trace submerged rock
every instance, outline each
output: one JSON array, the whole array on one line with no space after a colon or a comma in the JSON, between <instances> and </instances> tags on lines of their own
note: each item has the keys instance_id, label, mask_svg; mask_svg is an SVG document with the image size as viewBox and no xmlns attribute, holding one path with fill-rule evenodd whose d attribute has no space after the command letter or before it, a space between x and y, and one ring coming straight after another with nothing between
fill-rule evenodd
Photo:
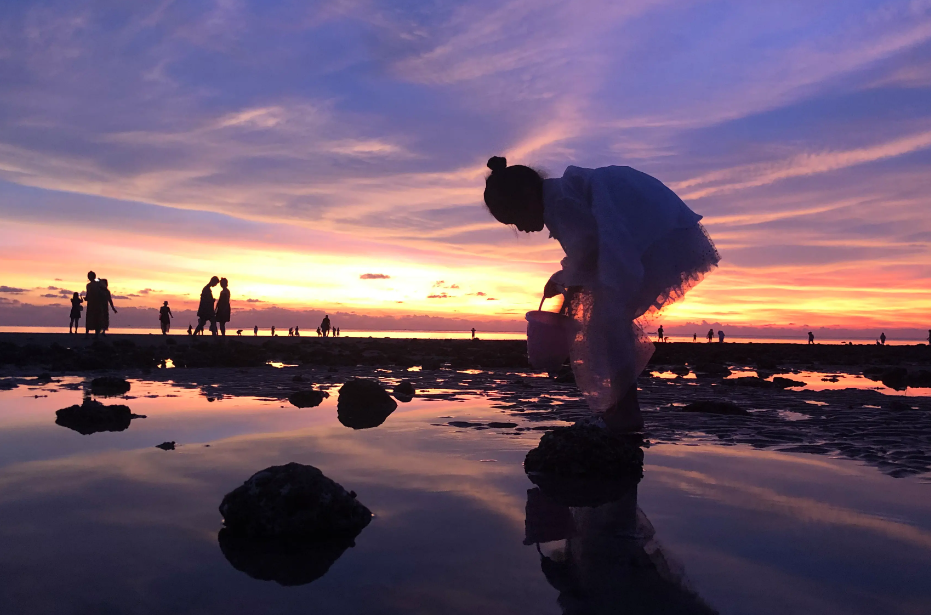
<instances>
[{"instance_id":1,"label":"submerged rock","mask_svg":"<svg viewBox=\"0 0 931 615\"><path fill-rule=\"evenodd\" d=\"M237 535L256 538L323 539L347 538L351 541L371 521L372 513L357 500L354 492L347 492L342 486L328 478L316 467L295 463L280 466L273 466L256 473L242 485L226 495L219 507L226 528Z\"/></svg>"},{"instance_id":2,"label":"submerged rock","mask_svg":"<svg viewBox=\"0 0 931 615\"><path fill-rule=\"evenodd\" d=\"M693 367L697 376L706 377L727 377L732 373L730 369L723 364L715 363L699 363Z\"/></svg>"},{"instance_id":3,"label":"submerged rock","mask_svg":"<svg viewBox=\"0 0 931 615\"><path fill-rule=\"evenodd\" d=\"M288 397L288 401L293 405L299 408L315 407L320 405L324 399L329 398L329 393L312 389L308 390L303 390L294 392Z\"/></svg>"},{"instance_id":4,"label":"submerged rock","mask_svg":"<svg viewBox=\"0 0 931 615\"><path fill-rule=\"evenodd\" d=\"M0 381L0 390L11 390L16 388L19 386L18 383L11 379L4 379Z\"/></svg>"},{"instance_id":5,"label":"submerged rock","mask_svg":"<svg viewBox=\"0 0 931 615\"><path fill-rule=\"evenodd\" d=\"M376 427L382 424L397 407L397 403L378 382L371 380L351 379L340 388L338 400L338 419L343 425L355 429L363 429Z\"/></svg>"},{"instance_id":6,"label":"submerged rock","mask_svg":"<svg viewBox=\"0 0 931 615\"><path fill-rule=\"evenodd\" d=\"M125 394L130 390L131 386L129 382L122 378L110 376L96 378L91 381L91 390L94 395L107 396L117 396Z\"/></svg>"},{"instance_id":7,"label":"submerged rock","mask_svg":"<svg viewBox=\"0 0 931 615\"><path fill-rule=\"evenodd\" d=\"M808 385L805 382L783 377L777 377L779 376L773 378L773 384L778 388L786 389L787 388L791 388L804 387Z\"/></svg>"},{"instance_id":8,"label":"submerged rock","mask_svg":"<svg viewBox=\"0 0 931 615\"><path fill-rule=\"evenodd\" d=\"M537 447L527 453L523 466L527 473L538 473L562 476L579 476L619 478L624 477L642 478L643 452L640 446L642 439L638 436L617 435L597 425L585 424L577 424L567 427L558 427L544 435Z\"/></svg>"},{"instance_id":9,"label":"submerged rock","mask_svg":"<svg viewBox=\"0 0 931 615\"><path fill-rule=\"evenodd\" d=\"M750 377L740 377L732 379L727 379L723 380L723 384L731 386L738 386L756 388L775 388L777 385L773 382L768 381L758 377L748 376Z\"/></svg>"},{"instance_id":10,"label":"submerged rock","mask_svg":"<svg viewBox=\"0 0 931 615\"><path fill-rule=\"evenodd\" d=\"M916 370L918 371L909 372L907 378L907 386L915 388L920 387L931 387L931 371L925 370Z\"/></svg>"},{"instance_id":11,"label":"submerged rock","mask_svg":"<svg viewBox=\"0 0 931 615\"><path fill-rule=\"evenodd\" d=\"M906 368L896 367L884 371L880 377L880 381L887 387L898 390L904 390L908 385L908 371Z\"/></svg>"},{"instance_id":12,"label":"submerged rock","mask_svg":"<svg viewBox=\"0 0 931 615\"><path fill-rule=\"evenodd\" d=\"M165 451L175 450L176 442L174 441L166 441L154 447Z\"/></svg>"},{"instance_id":13,"label":"submerged rock","mask_svg":"<svg viewBox=\"0 0 931 615\"><path fill-rule=\"evenodd\" d=\"M416 390L412 383L408 380L403 380L395 386L393 391L394 397L400 401L405 402L411 401L416 393Z\"/></svg>"},{"instance_id":14,"label":"submerged rock","mask_svg":"<svg viewBox=\"0 0 931 615\"><path fill-rule=\"evenodd\" d=\"M701 400L689 404L684 407L674 409L685 412L694 412L723 415L727 415L748 416L750 414L746 410L730 402L725 401L705 400Z\"/></svg>"},{"instance_id":15,"label":"submerged rock","mask_svg":"<svg viewBox=\"0 0 931 615\"><path fill-rule=\"evenodd\" d=\"M69 428L84 435L88 435L99 432L116 432L126 430L130 425L133 418L145 418L145 416L133 414L127 405L106 405L90 399L85 399L81 405L75 405L56 411L56 424Z\"/></svg>"}]
</instances>

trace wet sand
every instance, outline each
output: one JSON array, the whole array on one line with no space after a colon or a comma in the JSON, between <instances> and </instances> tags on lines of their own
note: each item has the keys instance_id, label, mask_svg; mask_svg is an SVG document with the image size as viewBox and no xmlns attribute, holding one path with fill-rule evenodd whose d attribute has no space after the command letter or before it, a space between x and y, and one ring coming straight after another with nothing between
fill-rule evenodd
<instances>
[{"instance_id":1,"label":"wet sand","mask_svg":"<svg viewBox=\"0 0 931 615\"><path fill-rule=\"evenodd\" d=\"M908 387L909 378L918 383L931 368L931 349L926 345L886 347L829 345L672 343L659 345L649 368L639 380L640 398L646 422L645 435L653 443L716 443L856 459L895 477L931 472L931 387ZM97 341L60 334L0 334L0 386L34 385L39 374L99 376L105 374L163 382L199 389L205 397L248 396L284 400L293 392L313 387L329 391L351 377L377 378L389 388L404 378L412 381L420 399L459 400L476 395L486 396L501 415L486 422L437 422L437 430L487 430L490 436L545 429L591 415L574 384L554 380L527 367L523 341L278 338L171 338L174 344L158 336L111 336ZM802 373L818 374L827 380L857 378L855 387L808 390L811 386L780 388L772 384L773 376L796 378ZM684 405L701 400L727 400L749 412L745 417L683 412ZM516 428L515 417L538 425Z\"/></svg>"}]
</instances>

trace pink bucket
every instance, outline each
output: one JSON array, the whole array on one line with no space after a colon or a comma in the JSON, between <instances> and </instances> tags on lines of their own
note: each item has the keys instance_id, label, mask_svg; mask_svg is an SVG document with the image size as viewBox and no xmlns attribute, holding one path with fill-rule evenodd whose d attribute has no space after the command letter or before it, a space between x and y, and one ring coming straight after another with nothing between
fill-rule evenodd
<instances>
[{"instance_id":1,"label":"pink bucket","mask_svg":"<svg viewBox=\"0 0 931 615\"><path fill-rule=\"evenodd\" d=\"M556 371L565 361L569 356L571 348L577 333L580 329L580 325L570 317L556 313L537 310L526 313L526 320L528 321L527 334L528 357L531 364L535 369L547 371Z\"/></svg>"}]
</instances>

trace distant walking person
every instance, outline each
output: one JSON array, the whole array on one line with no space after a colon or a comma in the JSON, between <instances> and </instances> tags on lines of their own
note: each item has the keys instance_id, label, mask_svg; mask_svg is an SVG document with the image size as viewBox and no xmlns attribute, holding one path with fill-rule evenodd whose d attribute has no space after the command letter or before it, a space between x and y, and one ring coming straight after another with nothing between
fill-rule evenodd
<instances>
[{"instance_id":1,"label":"distant walking person","mask_svg":"<svg viewBox=\"0 0 931 615\"><path fill-rule=\"evenodd\" d=\"M335 330L335 333L337 337L341 336L341 330L338 326Z\"/></svg>"},{"instance_id":2,"label":"distant walking person","mask_svg":"<svg viewBox=\"0 0 931 615\"><path fill-rule=\"evenodd\" d=\"M194 335L203 334L205 324L209 321L211 325L210 329L213 335L216 335L216 315L214 307L214 298L212 292L212 288L218 285L220 281L217 276L213 276L208 283L202 290L197 314L198 318L198 324L194 331Z\"/></svg>"},{"instance_id":3,"label":"distant walking person","mask_svg":"<svg viewBox=\"0 0 931 615\"><path fill-rule=\"evenodd\" d=\"M85 318L85 335L87 336L92 328L95 332L95 336L98 336L103 328L103 322L106 315L105 311L107 307L101 285L96 278L96 273L90 270L87 275L89 281L86 287L85 300L87 308Z\"/></svg>"},{"instance_id":4,"label":"distant walking person","mask_svg":"<svg viewBox=\"0 0 931 615\"><path fill-rule=\"evenodd\" d=\"M163 335L166 335L170 329L170 322L173 315L169 307L168 301L165 300L159 311L159 319Z\"/></svg>"},{"instance_id":5,"label":"distant walking person","mask_svg":"<svg viewBox=\"0 0 931 615\"><path fill-rule=\"evenodd\" d=\"M808 344L810 345L814 344L814 336L813 332L808 332Z\"/></svg>"},{"instance_id":6,"label":"distant walking person","mask_svg":"<svg viewBox=\"0 0 931 615\"><path fill-rule=\"evenodd\" d=\"M724 343L725 335L726 334L722 331L724 330L719 330L718 333L719 343Z\"/></svg>"},{"instance_id":7,"label":"distant walking person","mask_svg":"<svg viewBox=\"0 0 931 615\"><path fill-rule=\"evenodd\" d=\"M697 342L697 333L693 333L693 342Z\"/></svg>"},{"instance_id":8,"label":"distant walking person","mask_svg":"<svg viewBox=\"0 0 931 615\"><path fill-rule=\"evenodd\" d=\"M289 337L293 337L294 335L294 331L292 326L288 331L288 335Z\"/></svg>"},{"instance_id":9,"label":"distant walking person","mask_svg":"<svg viewBox=\"0 0 931 615\"><path fill-rule=\"evenodd\" d=\"M276 327L274 326L273 325L270 329L270 332L271 336L276 336L275 329L276 331Z\"/></svg>"},{"instance_id":10,"label":"distant walking person","mask_svg":"<svg viewBox=\"0 0 931 615\"><path fill-rule=\"evenodd\" d=\"M880 338L881 345L885 345L887 339L884 333L885 332L882 332Z\"/></svg>"},{"instance_id":11,"label":"distant walking person","mask_svg":"<svg viewBox=\"0 0 931 615\"><path fill-rule=\"evenodd\" d=\"M294 335L296 336L300 336L299 326L295 326L294 331Z\"/></svg>"},{"instance_id":12,"label":"distant walking person","mask_svg":"<svg viewBox=\"0 0 931 615\"><path fill-rule=\"evenodd\" d=\"M100 283L102 290L103 297L105 301L103 305L103 330L104 336L109 328L110 322L108 306L112 309L113 313L117 313L117 310L113 304L112 295L108 288L108 280L104 279L100 279Z\"/></svg>"},{"instance_id":13,"label":"distant walking person","mask_svg":"<svg viewBox=\"0 0 931 615\"><path fill-rule=\"evenodd\" d=\"M476 335L476 329L473 327L471 330L471 339L474 340Z\"/></svg>"},{"instance_id":14,"label":"distant walking person","mask_svg":"<svg viewBox=\"0 0 931 615\"><path fill-rule=\"evenodd\" d=\"M82 300L78 292L74 292L71 301L72 308L71 306L69 329L69 333L72 333L72 326L73 328L73 333L78 333L79 322L83 309Z\"/></svg>"},{"instance_id":15,"label":"distant walking person","mask_svg":"<svg viewBox=\"0 0 931 615\"><path fill-rule=\"evenodd\" d=\"M713 329L709 329L707 336L708 342L710 343L712 342L714 337L714 333Z\"/></svg>"},{"instance_id":16,"label":"distant walking person","mask_svg":"<svg viewBox=\"0 0 931 615\"><path fill-rule=\"evenodd\" d=\"M254 326L253 333L254 331L254 336L258 336L258 326Z\"/></svg>"},{"instance_id":17,"label":"distant walking person","mask_svg":"<svg viewBox=\"0 0 931 615\"><path fill-rule=\"evenodd\" d=\"M193 329L191 324L189 322L189 326L187 330L187 334L190 336L194 335L193 334Z\"/></svg>"},{"instance_id":18,"label":"distant walking person","mask_svg":"<svg viewBox=\"0 0 931 615\"><path fill-rule=\"evenodd\" d=\"M221 335L225 336L226 323L230 321L231 317L230 294L228 287L228 281L224 276L219 282L222 289L217 300L216 309L216 319Z\"/></svg>"},{"instance_id":19,"label":"distant walking person","mask_svg":"<svg viewBox=\"0 0 931 615\"><path fill-rule=\"evenodd\" d=\"M664 335L664 330L662 325L660 325L657 332L657 338L659 342L663 342L665 340Z\"/></svg>"},{"instance_id":20,"label":"distant walking person","mask_svg":"<svg viewBox=\"0 0 931 615\"><path fill-rule=\"evenodd\" d=\"M318 326L316 330L316 333L318 337L320 337L322 336L322 332L320 327Z\"/></svg>"},{"instance_id":21,"label":"distant walking person","mask_svg":"<svg viewBox=\"0 0 931 615\"><path fill-rule=\"evenodd\" d=\"M323 337L327 337L329 333L330 329L330 318L326 314L320 326L323 336Z\"/></svg>"}]
</instances>

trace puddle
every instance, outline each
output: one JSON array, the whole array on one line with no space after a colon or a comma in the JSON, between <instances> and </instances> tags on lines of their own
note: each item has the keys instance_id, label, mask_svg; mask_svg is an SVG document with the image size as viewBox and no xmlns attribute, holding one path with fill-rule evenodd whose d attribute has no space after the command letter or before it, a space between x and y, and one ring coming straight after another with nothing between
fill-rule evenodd
<instances>
[{"instance_id":1,"label":"puddle","mask_svg":"<svg viewBox=\"0 0 931 615\"><path fill-rule=\"evenodd\" d=\"M311 603L315 613L529 613L555 615L566 612L615 613L619 605L637 604L641 612L671 612L662 601L673 595L705 602L721 613L911 613L931 611L931 485L923 478L892 479L874 468L821 455L786 453L689 441L684 445L656 444L645 450L644 480L597 508L570 508L542 499L522 470L523 457L539 441L541 424L495 410L493 400L456 390L461 401L416 399L397 408L377 429L348 429L337 421L335 395L313 408L298 409L275 398L222 396L201 388L132 380L128 399L101 398L104 404L126 404L138 415L125 430L83 434L55 423L55 410L82 401L81 378L62 378L56 394L38 398L0 390L0 562L0 612L22 614L91 612L304 614ZM313 465L357 495L376 518L317 580L289 588L258 577L278 574L300 563L268 568L276 561L221 551L217 536L222 522L217 508L224 495L260 469L293 461ZM658 554L688 576L697 598L649 567L629 566ZM481 423L485 429L432 426L441 420ZM655 530L655 541L643 540L647 520ZM162 451L155 445L175 441L176 450ZM786 420L802 420L805 414L785 412ZM427 389L445 395L454 389Z\"/></svg>"},{"instance_id":2,"label":"puddle","mask_svg":"<svg viewBox=\"0 0 931 615\"><path fill-rule=\"evenodd\" d=\"M871 380L861 375L838 373L807 371L790 372L771 375L766 372L766 380L772 381L774 377L780 377L787 378L805 383L805 387L792 388L795 390L820 391L842 390L846 389L873 390L888 395L926 397L931 396L931 388L909 388L905 390L897 390L887 387L880 382ZM757 370L743 369L733 369L731 375L724 379L732 379L740 377L759 377Z\"/></svg>"}]
</instances>

